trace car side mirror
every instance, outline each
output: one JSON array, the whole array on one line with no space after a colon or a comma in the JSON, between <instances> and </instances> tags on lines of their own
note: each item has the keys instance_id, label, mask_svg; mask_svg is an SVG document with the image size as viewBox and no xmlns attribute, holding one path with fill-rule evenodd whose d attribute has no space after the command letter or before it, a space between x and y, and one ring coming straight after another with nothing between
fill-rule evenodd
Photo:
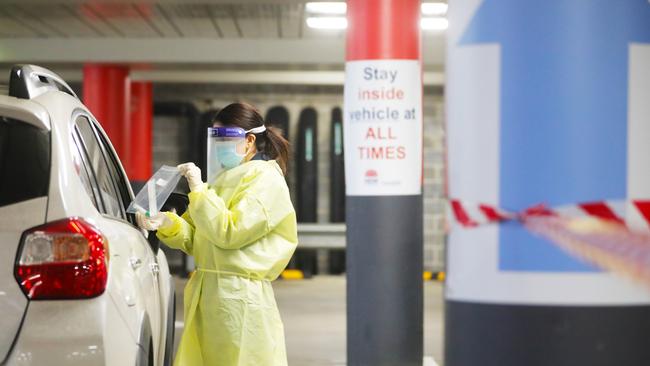
<instances>
[{"instance_id":1,"label":"car side mirror","mask_svg":"<svg viewBox=\"0 0 650 366\"><path fill-rule=\"evenodd\" d=\"M174 212L179 216L183 214L187 209L189 205L189 199L187 195L178 193L172 193L162 207L160 212L167 211ZM149 233L148 240L150 245L156 254L160 247L160 242L155 233Z\"/></svg>"}]
</instances>

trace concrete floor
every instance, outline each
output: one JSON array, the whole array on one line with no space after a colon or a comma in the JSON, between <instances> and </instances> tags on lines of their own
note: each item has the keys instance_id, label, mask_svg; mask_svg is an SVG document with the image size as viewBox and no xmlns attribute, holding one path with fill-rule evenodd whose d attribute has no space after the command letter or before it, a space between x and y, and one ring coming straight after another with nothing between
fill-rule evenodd
<instances>
[{"instance_id":1,"label":"concrete floor","mask_svg":"<svg viewBox=\"0 0 650 366\"><path fill-rule=\"evenodd\" d=\"M344 276L317 276L309 280L293 281L274 281L274 289L285 327L289 366L345 366L346 354L346 333L345 298L346 284ZM425 331L424 348L428 361L427 365L433 365L431 358L442 366L443 326L443 286L438 282L425 282ZM176 346L182 332L183 319L182 308L182 290L186 280L177 279L176 283L177 287L177 311Z\"/></svg>"}]
</instances>

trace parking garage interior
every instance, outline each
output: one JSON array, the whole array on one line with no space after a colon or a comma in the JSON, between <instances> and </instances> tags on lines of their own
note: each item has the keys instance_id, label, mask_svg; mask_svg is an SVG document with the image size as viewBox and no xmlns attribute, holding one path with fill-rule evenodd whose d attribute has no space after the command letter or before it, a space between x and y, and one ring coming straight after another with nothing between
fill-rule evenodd
<instances>
[{"instance_id":1,"label":"parking garage interior","mask_svg":"<svg viewBox=\"0 0 650 366\"><path fill-rule=\"evenodd\" d=\"M206 181L209 154L206 142L220 110L235 102L251 103L261 113L267 127L276 127L292 146L286 180L297 221L298 248L273 286L284 329L289 366L525 365L642 365L650 363L650 354L640 340L650 333L647 257L650 252L647 156L650 77L650 4L644 0L623 0L610 7L605 1L555 0L542 4L531 1L485 0L372 0L327 1L285 0L6 0L0 4L0 123L12 126L23 117L31 127L51 132L54 146L56 120L69 96L78 99L71 124L80 160L88 158L87 177L101 185L89 140L98 139L97 155L105 158L122 205L121 222L145 234L125 209L158 169L193 161ZM58 295L40 298L27 288L23 266L32 258L23 253L35 234L49 233L52 215L93 232L95 220L64 213L84 205L64 201L68 178L51 179L47 200L16 200L0 206L0 242L11 232L21 243L9 252L0 279L0 310L24 308L20 322L0 320L7 329L0 342L0 365L38 365L50 353L54 364L118 364L134 353L134 364L171 365L186 327L187 285L198 269L194 258L147 235L154 278L170 269L169 299L155 299L166 322L127 318L140 302L124 295L123 330L109 320L85 334L70 309L104 302L101 291L81 301ZM54 324L79 337L59 347L66 338L36 334L47 327L48 316L61 318ZM183 177L173 191L187 209L190 187ZM130 334L132 349L117 357L111 347ZM14 127L2 127L0 149L22 151L4 139ZM100 222L109 216L95 191L95 212ZM407 150L375 150L386 141L405 144ZM59 165L57 148L53 147L49 173L54 177ZM624 34L598 35L608 21ZM376 125L360 136L355 128L369 120ZM45 222L38 221L30 210L44 206ZM131 258L124 262L136 271L144 264ZM66 93L65 97L44 95L49 91ZM100 311L108 320L112 304ZM0 166L9 181L11 168ZM170 200L162 211L178 207ZM400 117L412 107L413 117ZM50 208L58 198L61 208Z\"/></svg>"}]
</instances>

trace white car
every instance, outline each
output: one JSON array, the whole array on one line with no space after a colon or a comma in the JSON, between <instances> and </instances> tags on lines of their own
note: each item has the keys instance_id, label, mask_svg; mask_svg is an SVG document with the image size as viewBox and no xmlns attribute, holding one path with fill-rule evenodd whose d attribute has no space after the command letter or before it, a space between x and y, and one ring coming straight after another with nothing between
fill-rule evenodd
<instances>
[{"instance_id":1,"label":"white car","mask_svg":"<svg viewBox=\"0 0 650 366\"><path fill-rule=\"evenodd\" d=\"M101 126L62 79L47 69L27 65L13 67L7 95L0 95L0 237L0 365L169 365L171 360L175 312L174 289L164 252L147 241L147 233L139 229L125 209L133 198L132 190L117 156Z\"/></svg>"}]
</instances>

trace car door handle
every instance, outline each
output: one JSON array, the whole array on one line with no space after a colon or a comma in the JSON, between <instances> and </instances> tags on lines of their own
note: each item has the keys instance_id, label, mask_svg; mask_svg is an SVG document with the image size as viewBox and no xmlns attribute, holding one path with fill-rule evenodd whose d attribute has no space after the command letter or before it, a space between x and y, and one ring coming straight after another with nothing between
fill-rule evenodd
<instances>
[{"instance_id":1,"label":"car door handle","mask_svg":"<svg viewBox=\"0 0 650 366\"><path fill-rule=\"evenodd\" d=\"M142 266L142 260L139 258L135 257L131 257L129 260L131 266L134 270Z\"/></svg>"}]
</instances>

